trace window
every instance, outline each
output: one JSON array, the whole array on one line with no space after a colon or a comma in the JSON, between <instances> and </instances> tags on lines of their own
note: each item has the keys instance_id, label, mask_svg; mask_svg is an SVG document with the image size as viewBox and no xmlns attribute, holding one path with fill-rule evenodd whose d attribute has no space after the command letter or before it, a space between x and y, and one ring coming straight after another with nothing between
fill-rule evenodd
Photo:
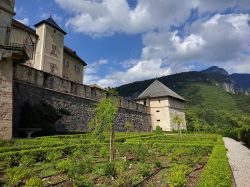
<instances>
[{"instance_id":1,"label":"window","mask_svg":"<svg viewBox=\"0 0 250 187\"><path fill-rule=\"evenodd\" d=\"M52 63L50 63L50 71L52 74L55 73L56 65Z\"/></svg>"},{"instance_id":2,"label":"window","mask_svg":"<svg viewBox=\"0 0 250 187\"><path fill-rule=\"evenodd\" d=\"M156 110L156 112L161 112L158 110Z\"/></svg>"},{"instance_id":3,"label":"window","mask_svg":"<svg viewBox=\"0 0 250 187\"><path fill-rule=\"evenodd\" d=\"M146 100L142 101L144 102L144 105L146 105Z\"/></svg>"},{"instance_id":4,"label":"window","mask_svg":"<svg viewBox=\"0 0 250 187\"><path fill-rule=\"evenodd\" d=\"M160 122L159 118L157 121L158 122Z\"/></svg>"},{"instance_id":5,"label":"window","mask_svg":"<svg viewBox=\"0 0 250 187\"><path fill-rule=\"evenodd\" d=\"M56 29L54 29L54 33L56 33Z\"/></svg>"},{"instance_id":6,"label":"window","mask_svg":"<svg viewBox=\"0 0 250 187\"><path fill-rule=\"evenodd\" d=\"M80 71L80 67L79 66L75 64L75 72L79 73Z\"/></svg>"},{"instance_id":7,"label":"window","mask_svg":"<svg viewBox=\"0 0 250 187\"><path fill-rule=\"evenodd\" d=\"M64 59L64 65L65 67L69 67L69 60Z\"/></svg>"},{"instance_id":8,"label":"window","mask_svg":"<svg viewBox=\"0 0 250 187\"><path fill-rule=\"evenodd\" d=\"M51 54L56 55L57 55L57 48L55 44L52 44Z\"/></svg>"},{"instance_id":9,"label":"window","mask_svg":"<svg viewBox=\"0 0 250 187\"><path fill-rule=\"evenodd\" d=\"M158 100L159 103L162 101Z\"/></svg>"}]
</instances>

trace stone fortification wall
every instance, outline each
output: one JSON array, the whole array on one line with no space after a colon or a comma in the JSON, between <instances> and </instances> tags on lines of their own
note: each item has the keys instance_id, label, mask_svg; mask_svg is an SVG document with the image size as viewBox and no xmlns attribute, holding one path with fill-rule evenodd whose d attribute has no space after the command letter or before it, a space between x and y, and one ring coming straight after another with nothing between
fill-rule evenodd
<instances>
[{"instance_id":1,"label":"stone fortification wall","mask_svg":"<svg viewBox=\"0 0 250 187\"><path fill-rule=\"evenodd\" d=\"M25 102L29 102L31 105L39 103L42 101L50 104L57 108L62 108L68 110L71 114L68 116L64 116L56 125L58 131L69 132L82 132L87 131L87 124L94 115L93 108L97 102L108 97L118 101L120 107L116 122L116 129L120 131L125 131L124 124L127 121L131 121L135 126L135 131L151 131L151 126L150 119L149 108L145 106L132 101L129 101L121 97L113 96L108 93L104 90L73 82L29 67L21 65L16 65L14 69L13 97L14 103L14 127L17 128L19 124L21 109Z\"/></svg>"}]
</instances>

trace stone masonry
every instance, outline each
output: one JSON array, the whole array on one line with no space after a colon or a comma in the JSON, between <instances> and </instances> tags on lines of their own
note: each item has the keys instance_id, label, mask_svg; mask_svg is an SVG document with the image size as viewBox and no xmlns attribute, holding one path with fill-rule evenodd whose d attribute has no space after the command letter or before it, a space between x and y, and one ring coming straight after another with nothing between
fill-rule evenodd
<instances>
[{"instance_id":1,"label":"stone masonry","mask_svg":"<svg viewBox=\"0 0 250 187\"><path fill-rule=\"evenodd\" d=\"M21 65L16 65L14 69L13 98L14 129L20 128L19 124L22 107L26 101L32 105L42 102L46 102L57 108L63 108L70 112L70 116L63 116L63 118L56 123L56 130L62 132L84 132L88 131L87 124L94 115L93 108L97 102L105 98L110 97L113 99L118 101L120 106L118 114L115 123L117 131L125 131L124 125L127 120L133 123L135 127L134 131L151 131L151 126L149 108L143 105L125 99L121 97L110 96L107 92L101 89L95 88L69 81L29 67Z\"/></svg>"},{"instance_id":2,"label":"stone masonry","mask_svg":"<svg viewBox=\"0 0 250 187\"><path fill-rule=\"evenodd\" d=\"M0 111L0 139L8 139L12 138L12 102L12 88L13 68L13 64L11 59L7 59L5 60L1 60L0 63Z\"/></svg>"}]
</instances>

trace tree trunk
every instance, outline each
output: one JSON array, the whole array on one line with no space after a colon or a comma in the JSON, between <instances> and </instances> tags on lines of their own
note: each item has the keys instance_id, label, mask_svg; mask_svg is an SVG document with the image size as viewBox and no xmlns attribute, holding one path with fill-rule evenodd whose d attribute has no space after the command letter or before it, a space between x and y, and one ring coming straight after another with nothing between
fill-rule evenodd
<instances>
[{"instance_id":1,"label":"tree trunk","mask_svg":"<svg viewBox=\"0 0 250 187\"><path fill-rule=\"evenodd\" d=\"M111 163L113 161L115 161L115 151L116 153L115 148L115 136L114 127L112 124L110 139L110 159Z\"/></svg>"}]
</instances>

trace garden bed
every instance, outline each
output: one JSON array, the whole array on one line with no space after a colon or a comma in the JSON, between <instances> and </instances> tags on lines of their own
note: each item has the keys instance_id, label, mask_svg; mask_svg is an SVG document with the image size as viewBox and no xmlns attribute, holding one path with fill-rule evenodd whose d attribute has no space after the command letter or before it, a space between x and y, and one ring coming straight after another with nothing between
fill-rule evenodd
<instances>
[{"instance_id":1,"label":"garden bed","mask_svg":"<svg viewBox=\"0 0 250 187\"><path fill-rule=\"evenodd\" d=\"M221 137L213 134L184 134L180 136L177 134L163 134L159 135L152 133L117 133L116 138L116 160L113 164L109 162L109 135L105 134L105 138L101 143L92 140L94 139L88 134L55 136L42 137L29 140L23 140L1 141L0 156L0 184L8 186L82 186L209 186L208 178L219 181L226 186L230 186L228 171L228 162L225 154L224 145L222 144ZM214 163L219 159L223 163L215 167ZM217 169L222 170L226 169L223 176ZM220 157L216 157L217 153Z\"/></svg>"}]
</instances>

